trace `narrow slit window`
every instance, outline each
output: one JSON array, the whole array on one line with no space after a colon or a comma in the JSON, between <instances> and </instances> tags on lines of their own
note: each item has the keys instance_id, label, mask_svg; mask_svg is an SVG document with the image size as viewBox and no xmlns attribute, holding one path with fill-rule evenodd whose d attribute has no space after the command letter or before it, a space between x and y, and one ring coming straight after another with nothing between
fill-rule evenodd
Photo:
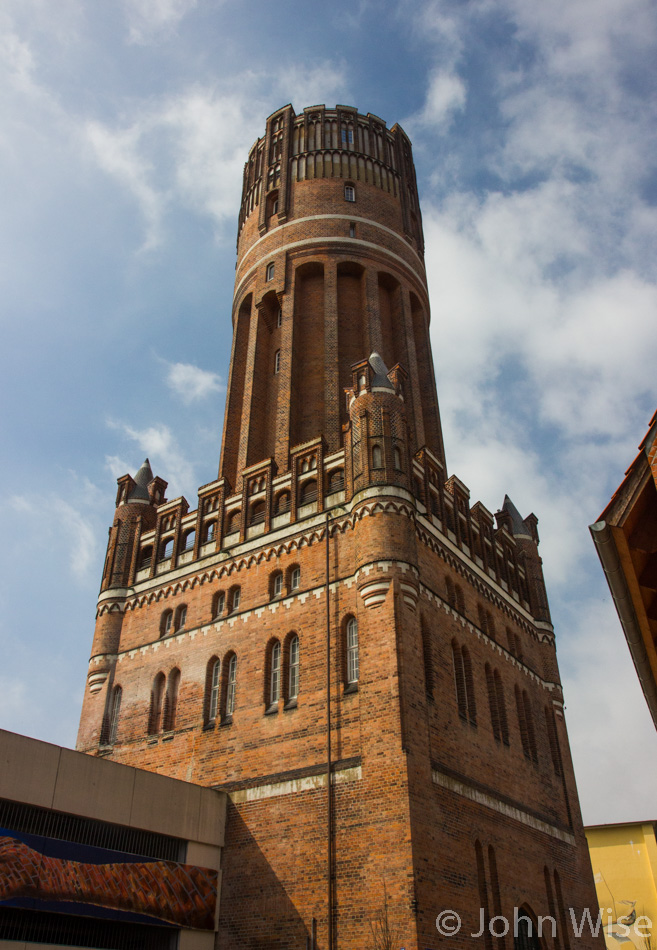
<instances>
[{"instance_id":1,"label":"narrow slit window","mask_svg":"<svg viewBox=\"0 0 657 950\"><path fill-rule=\"evenodd\" d=\"M296 700L299 690L299 640L298 636L293 636L290 641L289 646L289 673L288 696L288 701Z\"/></svg>"},{"instance_id":2,"label":"narrow slit window","mask_svg":"<svg viewBox=\"0 0 657 950\"><path fill-rule=\"evenodd\" d=\"M281 363L280 354L280 350L275 351L274 364L274 373L277 374L280 372L280 361Z\"/></svg>"},{"instance_id":3,"label":"narrow slit window","mask_svg":"<svg viewBox=\"0 0 657 950\"><path fill-rule=\"evenodd\" d=\"M347 659L347 684L354 684L358 682L359 676L358 630L357 620L353 617L348 621L346 633Z\"/></svg>"},{"instance_id":4,"label":"narrow slit window","mask_svg":"<svg viewBox=\"0 0 657 950\"><path fill-rule=\"evenodd\" d=\"M275 642L271 649L271 656L270 660L271 664L270 677L270 704L273 705L278 702L280 695L280 643Z\"/></svg>"},{"instance_id":5,"label":"narrow slit window","mask_svg":"<svg viewBox=\"0 0 657 950\"><path fill-rule=\"evenodd\" d=\"M227 680L226 701L225 713L226 717L231 717L235 710L236 688L236 680L237 658L235 654L230 657Z\"/></svg>"},{"instance_id":6,"label":"narrow slit window","mask_svg":"<svg viewBox=\"0 0 657 950\"><path fill-rule=\"evenodd\" d=\"M266 271L266 281L270 281L274 278L275 270L275 266L274 262L270 262L267 266Z\"/></svg>"},{"instance_id":7,"label":"narrow slit window","mask_svg":"<svg viewBox=\"0 0 657 950\"><path fill-rule=\"evenodd\" d=\"M220 683L220 661L216 660L212 667L210 683L210 691L208 711L208 721L214 722L217 716L219 703Z\"/></svg>"},{"instance_id":8,"label":"narrow slit window","mask_svg":"<svg viewBox=\"0 0 657 950\"><path fill-rule=\"evenodd\" d=\"M109 725L108 743L112 745L116 742L119 718L122 696L122 687L116 686L113 691Z\"/></svg>"}]
</instances>

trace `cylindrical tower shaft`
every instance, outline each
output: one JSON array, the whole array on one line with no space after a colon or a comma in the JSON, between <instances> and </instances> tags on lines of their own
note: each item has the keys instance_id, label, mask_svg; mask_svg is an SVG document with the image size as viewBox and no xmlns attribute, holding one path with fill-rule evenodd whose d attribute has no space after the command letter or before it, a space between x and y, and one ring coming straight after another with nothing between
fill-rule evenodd
<instances>
[{"instance_id":1,"label":"cylindrical tower shaft","mask_svg":"<svg viewBox=\"0 0 657 950\"><path fill-rule=\"evenodd\" d=\"M427 446L443 464L444 454L429 337L429 306L424 263L421 217L410 142L398 124L389 129L377 116L360 114L352 107L310 107L298 117L288 105L268 118L266 134L253 145L244 171L233 316L234 333L220 472L237 491L242 469L272 457L280 474L288 470L290 449L322 436L330 453L342 447L342 430L349 417L344 391L351 383L351 366L377 351L390 368L400 363L406 374L403 395L408 414L411 451Z\"/></svg>"}]
</instances>

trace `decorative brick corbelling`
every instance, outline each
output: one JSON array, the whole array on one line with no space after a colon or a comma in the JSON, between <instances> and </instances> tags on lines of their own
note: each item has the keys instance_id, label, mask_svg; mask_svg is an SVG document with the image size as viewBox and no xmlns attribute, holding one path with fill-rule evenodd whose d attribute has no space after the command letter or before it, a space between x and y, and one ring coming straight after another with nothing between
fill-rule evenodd
<instances>
[{"instance_id":1,"label":"decorative brick corbelling","mask_svg":"<svg viewBox=\"0 0 657 950\"><path fill-rule=\"evenodd\" d=\"M140 588L152 587L154 580L162 583L163 575L135 585L136 590L132 597L130 589L106 591L99 599L97 617L110 610L133 609L185 591L198 585L224 578L252 565L262 563L300 549L304 546L325 541L326 519L322 513L244 543L238 547L255 549L238 558L226 551L206 557L221 560L221 564L198 572L198 566L191 564L178 569L179 579L150 591L138 592ZM332 510L336 512L329 528L331 535L353 529L365 517L388 513L404 515L415 523L417 537L471 584L475 589L506 614L531 637L538 638L537 624L507 592L494 589L492 579L485 578L481 569L462 553L456 545L423 518L417 519L415 507L409 503L410 495L405 489L390 487L382 500L379 486L361 490L353 499L347 512L344 505ZM553 638L547 624L541 624L540 639L552 644ZM197 572L192 576L181 576L192 566L197 567ZM279 537L279 543L263 548L263 541L270 541ZM310 521L309 530L299 534L299 528ZM284 538L294 531L296 536Z\"/></svg>"}]
</instances>

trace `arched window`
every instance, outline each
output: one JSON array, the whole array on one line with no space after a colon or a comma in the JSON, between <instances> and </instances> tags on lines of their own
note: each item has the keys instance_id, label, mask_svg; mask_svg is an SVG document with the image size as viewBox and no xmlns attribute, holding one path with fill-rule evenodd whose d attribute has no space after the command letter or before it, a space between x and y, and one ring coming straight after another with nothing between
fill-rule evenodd
<instances>
[{"instance_id":1,"label":"arched window","mask_svg":"<svg viewBox=\"0 0 657 950\"><path fill-rule=\"evenodd\" d=\"M194 529L186 532L183 539L183 551L186 552L191 550L194 548L196 533Z\"/></svg>"},{"instance_id":2,"label":"arched window","mask_svg":"<svg viewBox=\"0 0 657 950\"><path fill-rule=\"evenodd\" d=\"M396 471L402 471L402 459L401 452L398 446L395 445L393 448L393 457L394 467Z\"/></svg>"},{"instance_id":3,"label":"arched window","mask_svg":"<svg viewBox=\"0 0 657 950\"><path fill-rule=\"evenodd\" d=\"M270 262L267 266L266 271L266 280L269 281L274 278L275 270L275 266L274 262Z\"/></svg>"},{"instance_id":4,"label":"arched window","mask_svg":"<svg viewBox=\"0 0 657 950\"><path fill-rule=\"evenodd\" d=\"M220 618L224 611L225 607L225 593L222 591L214 593L212 605L212 618L216 619Z\"/></svg>"},{"instance_id":5,"label":"arched window","mask_svg":"<svg viewBox=\"0 0 657 950\"><path fill-rule=\"evenodd\" d=\"M165 674L161 672L155 677L152 687L149 714L148 735L157 735L160 731L165 684Z\"/></svg>"},{"instance_id":6,"label":"arched window","mask_svg":"<svg viewBox=\"0 0 657 950\"><path fill-rule=\"evenodd\" d=\"M501 678L498 670L491 670L490 664L486 664L485 669L493 733L496 741L509 745L509 736L504 693Z\"/></svg>"},{"instance_id":7,"label":"arched window","mask_svg":"<svg viewBox=\"0 0 657 950\"><path fill-rule=\"evenodd\" d=\"M160 625L160 638L167 636L172 632L173 626L173 612L170 608L162 614Z\"/></svg>"},{"instance_id":8,"label":"arched window","mask_svg":"<svg viewBox=\"0 0 657 950\"><path fill-rule=\"evenodd\" d=\"M295 701L297 698L299 690L299 663L300 659L299 640L298 635L293 635L288 640L287 646L288 652L288 674L287 695L286 699L288 703Z\"/></svg>"},{"instance_id":9,"label":"arched window","mask_svg":"<svg viewBox=\"0 0 657 950\"><path fill-rule=\"evenodd\" d=\"M226 530L227 534L231 534L239 531L240 527L240 520L241 514L239 510L237 510L229 513L227 517L227 526Z\"/></svg>"},{"instance_id":10,"label":"arched window","mask_svg":"<svg viewBox=\"0 0 657 950\"><path fill-rule=\"evenodd\" d=\"M174 542L173 538L169 538L162 541L160 547L160 551L159 560L162 561L167 560L172 557L173 552L173 548Z\"/></svg>"},{"instance_id":11,"label":"arched window","mask_svg":"<svg viewBox=\"0 0 657 950\"><path fill-rule=\"evenodd\" d=\"M463 591L460 585L456 584L455 587L455 596L456 608L460 613L465 613L465 605Z\"/></svg>"},{"instance_id":12,"label":"arched window","mask_svg":"<svg viewBox=\"0 0 657 950\"><path fill-rule=\"evenodd\" d=\"M432 655L430 632L427 627L424 617L421 617L421 633L425 680L425 691L428 698L433 699L433 693L434 681Z\"/></svg>"},{"instance_id":13,"label":"arched window","mask_svg":"<svg viewBox=\"0 0 657 950\"><path fill-rule=\"evenodd\" d=\"M381 446L376 443L372 448L372 469L379 469L383 467L383 462Z\"/></svg>"},{"instance_id":14,"label":"arched window","mask_svg":"<svg viewBox=\"0 0 657 950\"><path fill-rule=\"evenodd\" d=\"M331 493L344 490L344 471L341 469L337 469L330 472L328 490Z\"/></svg>"},{"instance_id":15,"label":"arched window","mask_svg":"<svg viewBox=\"0 0 657 950\"><path fill-rule=\"evenodd\" d=\"M301 487L301 494L300 501L301 505L311 504L317 500L317 482L314 478L305 482Z\"/></svg>"},{"instance_id":16,"label":"arched window","mask_svg":"<svg viewBox=\"0 0 657 950\"><path fill-rule=\"evenodd\" d=\"M513 929L518 932L514 936L514 950L541 950L541 942L538 936L537 929L537 922L533 919L533 915L530 917L525 908L521 907L518 911L517 922L517 926Z\"/></svg>"},{"instance_id":17,"label":"arched window","mask_svg":"<svg viewBox=\"0 0 657 950\"><path fill-rule=\"evenodd\" d=\"M100 745L113 745L116 741L122 696L122 687L117 685L113 689L109 701L108 710L107 715L103 723L100 740Z\"/></svg>"},{"instance_id":18,"label":"arched window","mask_svg":"<svg viewBox=\"0 0 657 950\"><path fill-rule=\"evenodd\" d=\"M290 591L294 591L299 589L300 585L300 567L295 565L289 571L289 587Z\"/></svg>"},{"instance_id":19,"label":"arched window","mask_svg":"<svg viewBox=\"0 0 657 950\"><path fill-rule=\"evenodd\" d=\"M533 717L530 701L526 690L521 690L516 685L515 692L516 705L523 752L526 758L536 764L538 764L538 759L534 728Z\"/></svg>"},{"instance_id":20,"label":"arched window","mask_svg":"<svg viewBox=\"0 0 657 950\"><path fill-rule=\"evenodd\" d=\"M485 928L484 935L484 946L485 950L491 950L492 946L492 937L489 929L490 913L486 875L483 848L478 838L475 842L475 851L477 871L477 879L479 895L480 911L483 915L483 920Z\"/></svg>"},{"instance_id":21,"label":"arched window","mask_svg":"<svg viewBox=\"0 0 657 950\"><path fill-rule=\"evenodd\" d=\"M456 608L456 600L454 584L450 576L446 576L446 585L447 599L448 603L452 608Z\"/></svg>"},{"instance_id":22,"label":"arched window","mask_svg":"<svg viewBox=\"0 0 657 950\"><path fill-rule=\"evenodd\" d=\"M272 600L281 596L283 592L283 575L282 571L277 571L271 576L270 585L270 596Z\"/></svg>"},{"instance_id":23,"label":"arched window","mask_svg":"<svg viewBox=\"0 0 657 950\"><path fill-rule=\"evenodd\" d=\"M359 658L358 627L356 619L352 617L347 621L346 628L346 680L348 685L357 684L359 677Z\"/></svg>"},{"instance_id":24,"label":"arched window","mask_svg":"<svg viewBox=\"0 0 657 950\"><path fill-rule=\"evenodd\" d=\"M281 362L281 352L279 348L275 353L274 358L274 374L278 374L280 372Z\"/></svg>"},{"instance_id":25,"label":"arched window","mask_svg":"<svg viewBox=\"0 0 657 950\"><path fill-rule=\"evenodd\" d=\"M148 568L151 566L153 549L152 545L148 545L141 549L140 555L139 566L139 570L143 570Z\"/></svg>"},{"instance_id":26,"label":"arched window","mask_svg":"<svg viewBox=\"0 0 657 950\"><path fill-rule=\"evenodd\" d=\"M225 718L231 719L235 710L236 700L236 683L237 661L236 654L232 653L224 662L224 670L226 670L226 686L225 691L224 714Z\"/></svg>"},{"instance_id":27,"label":"arched window","mask_svg":"<svg viewBox=\"0 0 657 950\"><path fill-rule=\"evenodd\" d=\"M216 521L212 521L205 524L203 535L203 543L208 543L214 540L216 535Z\"/></svg>"},{"instance_id":28,"label":"arched window","mask_svg":"<svg viewBox=\"0 0 657 950\"><path fill-rule=\"evenodd\" d=\"M206 680L206 723L212 723L216 720L219 709L220 688L221 688L220 676L221 664L219 658L213 657L208 664Z\"/></svg>"},{"instance_id":29,"label":"arched window","mask_svg":"<svg viewBox=\"0 0 657 950\"><path fill-rule=\"evenodd\" d=\"M469 652L466 647L460 647L456 641L452 641L452 648L456 693L458 711L460 718L474 726L477 724L476 715L476 706L471 662Z\"/></svg>"},{"instance_id":30,"label":"arched window","mask_svg":"<svg viewBox=\"0 0 657 950\"><path fill-rule=\"evenodd\" d=\"M282 514L290 511L291 505L291 497L289 492L285 491L278 495L276 503L276 514Z\"/></svg>"},{"instance_id":31,"label":"arched window","mask_svg":"<svg viewBox=\"0 0 657 950\"><path fill-rule=\"evenodd\" d=\"M512 631L508 627L506 628L507 640L509 645L509 649L512 655L522 662L523 659L522 644L519 636Z\"/></svg>"},{"instance_id":32,"label":"arched window","mask_svg":"<svg viewBox=\"0 0 657 950\"><path fill-rule=\"evenodd\" d=\"M187 606L183 604L178 606L176 610L174 627L175 631L178 631L184 629L187 617Z\"/></svg>"},{"instance_id":33,"label":"arched window","mask_svg":"<svg viewBox=\"0 0 657 950\"><path fill-rule=\"evenodd\" d=\"M546 724L554 773L559 777L562 775L562 770L560 750L559 746L555 720L553 711L550 707L546 706L544 710Z\"/></svg>"},{"instance_id":34,"label":"arched window","mask_svg":"<svg viewBox=\"0 0 657 950\"><path fill-rule=\"evenodd\" d=\"M170 673L168 678L166 694L164 704L164 710L162 726L163 731L172 731L175 727L176 714L177 710L178 693L180 678L180 669L174 668Z\"/></svg>"},{"instance_id":35,"label":"arched window","mask_svg":"<svg viewBox=\"0 0 657 950\"><path fill-rule=\"evenodd\" d=\"M345 184L344 191L344 196L347 201L351 202L355 202L356 198L356 194L354 185L350 184Z\"/></svg>"},{"instance_id":36,"label":"arched window","mask_svg":"<svg viewBox=\"0 0 657 950\"><path fill-rule=\"evenodd\" d=\"M279 641L275 640L270 647L269 664L269 694L268 698L270 706L276 705L280 697L281 677L281 650Z\"/></svg>"},{"instance_id":37,"label":"arched window","mask_svg":"<svg viewBox=\"0 0 657 950\"><path fill-rule=\"evenodd\" d=\"M266 504L264 500L259 500L253 504L250 510L249 524L252 526L264 523L266 514Z\"/></svg>"},{"instance_id":38,"label":"arched window","mask_svg":"<svg viewBox=\"0 0 657 950\"><path fill-rule=\"evenodd\" d=\"M235 613L239 608L241 600L241 591L239 586L233 586L229 592L228 605L228 609L229 613Z\"/></svg>"}]
</instances>

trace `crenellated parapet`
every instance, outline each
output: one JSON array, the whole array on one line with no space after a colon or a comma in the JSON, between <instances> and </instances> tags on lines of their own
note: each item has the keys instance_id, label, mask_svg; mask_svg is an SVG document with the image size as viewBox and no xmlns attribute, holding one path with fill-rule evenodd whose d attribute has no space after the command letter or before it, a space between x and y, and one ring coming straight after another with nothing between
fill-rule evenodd
<instances>
[{"instance_id":1,"label":"crenellated parapet","mask_svg":"<svg viewBox=\"0 0 657 950\"><path fill-rule=\"evenodd\" d=\"M393 197L400 205L403 230L421 254L424 249L420 210L410 141L399 124L388 129L384 120L373 114L360 114L354 107L340 106L330 109L323 105L308 107L298 116L289 105L272 114L267 121L266 134L252 145L244 170L242 198L239 217L238 248L243 249L242 232L247 220L253 216L257 221L257 231L261 236L272 226L283 224L295 215L293 192L296 183L338 178L348 182L367 184Z\"/></svg>"}]
</instances>

